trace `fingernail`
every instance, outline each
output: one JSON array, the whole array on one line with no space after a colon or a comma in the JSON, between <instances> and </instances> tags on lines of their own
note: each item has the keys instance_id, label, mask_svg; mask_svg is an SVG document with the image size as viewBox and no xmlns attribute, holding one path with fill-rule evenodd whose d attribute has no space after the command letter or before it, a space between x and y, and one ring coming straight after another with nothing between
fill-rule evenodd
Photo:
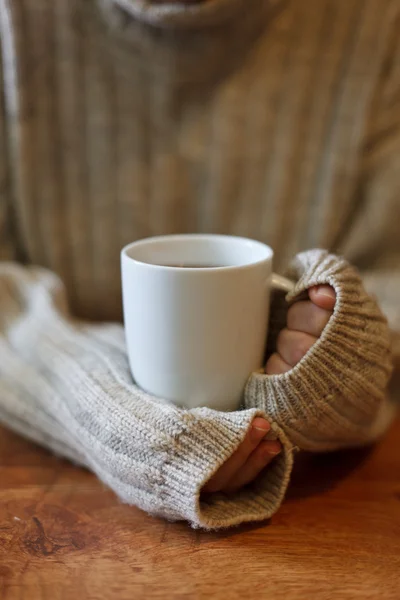
<instances>
[{"instance_id":1,"label":"fingernail","mask_svg":"<svg viewBox=\"0 0 400 600\"><path fill-rule=\"evenodd\" d=\"M268 421L267 421L261 417L257 417L254 422L253 420L252 428L257 431L262 431L266 434L270 429L271 427Z\"/></svg>"},{"instance_id":2,"label":"fingernail","mask_svg":"<svg viewBox=\"0 0 400 600\"><path fill-rule=\"evenodd\" d=\"M327 297L331 299L335 299L336 295L334 289L330 286L318 286L317 289L317 293L318 295Z\"/></svg>"},{"instance_id":3,"label":"fingernail","mask_svg":"<svg viewBox=\"0 0 400 600\"><path fill-rule=\"evenodd\" d=\"M265 422L265 426L263 427L259 427L255 425L252 426L250 434L250 438L254 443L258 443L268 432L270 430L270 426L268 422Z\"/></svg>"},{"instance_id":4,"label":"fingernail","mask_svg":"<svg viewBox=\"0 0 400 600\"><path fill-rule=\"evenodd\" d=\"M266 453L271 456L275 456L281 453L282 448L279 442L274 444L268 444L268 448L266 449Z\"/></svg>"},{"instance_id":5,"label":"fingernail","mask_svg":"<svg viewBox=\"0 0 400 600\"><path fill-rule=\"evenodd\" d=\"M270 454L272 456L276 456L280 454L281 453L281 449L277 450L274 451L270 450L269 450L268 454Z\"/></svg>"}]
</instances>

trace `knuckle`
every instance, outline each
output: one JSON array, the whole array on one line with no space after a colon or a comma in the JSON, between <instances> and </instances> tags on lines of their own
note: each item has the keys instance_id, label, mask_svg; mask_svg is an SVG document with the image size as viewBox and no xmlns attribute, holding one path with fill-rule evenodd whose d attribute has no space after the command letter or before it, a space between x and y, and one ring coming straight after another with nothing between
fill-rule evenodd
<instances>
[{"instance_id":1,"label":"knuckle","mask_svg":"<svg viewBox=\"0 0 400 600\"><path fill-rule=\"evenodd\" d=\"M313 310L314 306L311 301L303 301L295 304L289 309L288 313L287 326L289 330L301 331L308 332L313 326L315 315Z\"/></svg>"},{"instance_id":2,"label":"knuckle","mask_svg":"<svg viewBox=\"0 0 400 600\"><path fill-rule=\"evenodd\" d=\"M293 355L296 362L299 362L307 353L312 345L309 340L306 336L299 334L301 335L296 336L296 340L293 344Z\"/></svg>"},{"instance_id":3,"label":"knuckle","mask_svg":"<svg viewBox=\"0 0 400 600\"><path fill-rule=\"evenodd\" d=\"M281 347L283 347L288 343L288 339L290 336L289 330L286 328L282 330L281 330L278 336L277 341L277 345L278 351L280 354L279 349Z\"/></svg>"},{"instance_id":4,"label":"knuckle","mask_svg":"<svg viewBox=\"0 0 400 600\"><path fill-rule=\"evenodd\" d=\"M270 356L266 365L266 369L265 370L267 374L272 374L270 375L277 373L279 369L279 356L276 352L274 354Z\"/></svg>"}]
</instances>

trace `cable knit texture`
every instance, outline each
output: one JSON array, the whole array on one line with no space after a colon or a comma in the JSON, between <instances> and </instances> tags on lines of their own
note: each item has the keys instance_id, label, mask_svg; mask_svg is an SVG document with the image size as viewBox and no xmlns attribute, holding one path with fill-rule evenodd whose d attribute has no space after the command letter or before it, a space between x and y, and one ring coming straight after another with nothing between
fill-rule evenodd
<instances>
[{"instance_id":1,"label":"cable knit texture","mask_svg":"<svg viewBox=\"0 0 400 600\"><path fill-rule=\"evenodd\" d=\"M293 291L286 298L291 303L313 285L328 284L335 289L337 298L333 314L319 339L296 366L285 374L270 376L263 374L253 374L248 383L245 396L245 407L255 407L265 410L284 430L293 443L302 449L318 451L329 450L369 442L378 434L377 427L386 428L390 412L377 418L384 405L385 391L393 368L390 347L390 334L386 319L378 307L375 300L366 293L358 273L347 261L322 250L314 250L299 254L292 264L288 274L297 282Z\"/></svg>"}]
</instances>

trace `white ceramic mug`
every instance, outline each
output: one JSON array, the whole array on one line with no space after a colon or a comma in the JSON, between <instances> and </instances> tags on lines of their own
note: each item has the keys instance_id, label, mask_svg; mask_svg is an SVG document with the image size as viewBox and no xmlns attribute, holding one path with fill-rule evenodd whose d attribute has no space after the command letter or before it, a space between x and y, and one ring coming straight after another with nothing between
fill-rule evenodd
<instances>
[{"instance_id":1,"label":"white ceramic mug","mask_svg":"<svg viewBox=\"0 0 400 600\"><path fill-rule=\"evenodd\" d=\"M236 237L217 235L188 234L150 238L135 242L125 247L121 252L124 319L130 367L134 380L145 391L189 408L204 406L224 411L235 410L239 407L246 382L250 374L262 366L267 336L271 287L290 291L294 284L272 273L273 252L270 247L254 240Z\"/></svg>"}]
</instances>

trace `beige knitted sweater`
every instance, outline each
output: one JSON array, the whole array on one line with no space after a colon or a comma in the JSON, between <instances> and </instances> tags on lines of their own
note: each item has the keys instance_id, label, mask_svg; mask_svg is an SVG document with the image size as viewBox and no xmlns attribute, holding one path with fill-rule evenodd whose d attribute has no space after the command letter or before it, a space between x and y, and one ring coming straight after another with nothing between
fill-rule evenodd
<instances>
[{"instance_id":1,"label":"beige knitted sweater","mask_svg":"<svg viewBox=\"0 0 400 600\"><path fill-rule=\"evenodd\" d=\"M186 519L196 526L215 528L271 516L281 503L290 477L294 447L325 450L370 442L383 433L393 413L385 388L391 371L387 325L369 292L376 296L391 325L395 362L400 360L400 45L399 4L397 0L211 0L188 6L139 0L0 0L1 71L0 86L0 419L13 429L95 471L124 500L171 519ZM282 376L252 375L246 388L243 411L223 414L203 408L185 412L143 393L132 382L127 365L122 326L104 324L121 318L119 251L124 244L144 236L177 232L216 232L249 236L269 243L276 251L275 270L283 271L298 252L321 246L357 265L362 277L345 261L320 250L300 254L292 264L291 276L298 282L291 300L315 283L329 283L337 289L338 305L320 340L294 370ZM285 450L252 486L232 496L200 497L200 488L238 446L255 414L266 415ZM278 298L272 311L270 347L286 305Z\"/></svg>"}]
</instances>

